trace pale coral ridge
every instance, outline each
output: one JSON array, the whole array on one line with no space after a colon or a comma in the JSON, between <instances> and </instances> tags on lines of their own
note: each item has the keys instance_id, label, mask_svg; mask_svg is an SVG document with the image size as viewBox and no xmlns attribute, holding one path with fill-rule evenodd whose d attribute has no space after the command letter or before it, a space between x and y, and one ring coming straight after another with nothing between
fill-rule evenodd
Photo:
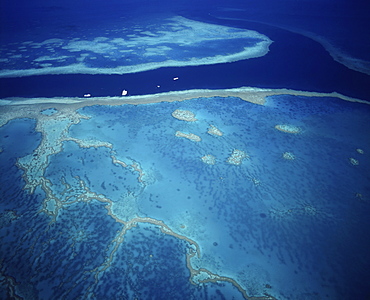
<instances>
[{"instance_id":1,"label":"pale coral ridge","mask_svg":"<svg viewBox=\"0 0 370 300\"><path fill-rule=\"evenodd\" d=\"M214 165L216 162L216 158L212 155L206 155L202 157L201 156L201 160L206 164L210 165Z\"/></svg>"},{"instance_id":2,"label":"pale coral ridge","mask_svg":"<svg viewBox=\"0 0 370 300\"><path fill-rule=\"evenodd\" d=\"M178 131L176 131L175 136L180 137L186 138L192 141L196 142L200 142L201 140L201 138L199 136L192 133L185 133Z\"/></svg>"},{"instance_id":3,"label":"pale coral ridge","mask_svg":"<svg viewBox=\"0 0 370 300\"><path fill-rule=\"evenodd\" d=\"M236 149L234 149L230 157L228 157L227 162L228 163L234 165L240 165L242 162L244 158L248 157L246 153L243 151Z\"/></svg>"},{"instance_id":4,"label":"pale coral ridge","mask_svg":"<svg viewBox=\"0 0 370 300\"><path fill-rule=\"evenodd\" d=\"M287 160L293 160L295 159L295 155L293 153L289 152L284 152L283 154L283 158Z\"/></svg>"},{"instance_id":5,"label":"pale coral ridge","mask_svg":"<svg viewBox=\"0 0 370 300\"><path fill-rule=\"evenodd\" d=\"M188 110L184 110L176 109L172 114L173 117L179 120L187 121L188 122L192 122L197 121L197 120L194 113Z\"/></svg>"},{"instance_id":6,"label":"pale coral ridge","mask_svg":"<svg viewBox=\"0 0 370 300\"><path fill-rule=\"evenodd\" d=\"M223 136L223 132L216 127L217 126L211 125L210 126L210 127L207 132L209 134L215 136Z\"/></svg>"},{"instance_id":7,"label":"pale coral ridge","mask_svg":"<svg viewBox=\"0 0 370 300\"><path fill-rule=\"evenodd\" d=\"M354 158L350 158L349 160L351 164L355 166L359 165L359 161L358 160Z\"/></svg>"},{"instance_id":8,"label":"pale coral ridge","mask_svg":"<svg viewBox=\"0 0 370 300\"><path fill-rule=\"evenodd\" d=\"M296 126L287 124L283 124L281 125L276 125L275 128L276 129L283 132L287 133L296 134L300 133L300 128Z\"/></svg>"}]
</instances>

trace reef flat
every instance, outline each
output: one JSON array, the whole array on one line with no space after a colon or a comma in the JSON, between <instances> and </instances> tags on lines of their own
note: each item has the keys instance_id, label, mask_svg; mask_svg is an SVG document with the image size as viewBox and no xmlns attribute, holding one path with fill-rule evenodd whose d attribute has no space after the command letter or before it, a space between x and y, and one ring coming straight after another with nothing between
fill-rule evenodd
<instances>
[{"instance_id":1,"label":"reef flat","mask_svg":"<svg viewBox=\"0 0 370 300\"><path fill-rule=\"evenodd\" d=\"M268 48L272 41L264 35L254 31L229 27L190 20L180 16L176 16L165 20L152 20L157 24L130 24L131 28L126 28L127 24L122 23L120 29L113 30L103 36L89 36L85 39L78 37L73 38L69 37L52 38L40 41L21 41L7 45L3 45L0 49L1 56L0 65L0 77L16 77L51 74L120 74L135 73L170 66L190 66L207 65L230 62L263 56L268 52Z\"/></svg>"},{"instance_id":2,"label":"reef flat","mask_svg":"<svg viewBox=\"0 0 370 300\"><path fill-rule=\"evenodd\" d=\"M316 234L321 231L329 231L340 223L347 206L341 200L351 201L354 206L368 203L366 170L369 166L369 146L364 137L369 129L368 104L364 101L333 93L323 94L281 89L245 88L223 90L193 90L141 96L31 99L2 99L0 108L1 160L9 162L19 175L12 179L5 165L1 167L7 202L7 212L1 215L3 235L14 226L19 242L5 238L1 250L8 251L16 245L16 254L3 259L1 271L7 279L6 288L19 297L25 293L18 290L17 282L32 284L36 280L54 288L64 286L56 292L59 298L80 291L85 297L102 296L108 283L114 286L109 295L126 293L118 288L122 285L136 297L143 295L146 283L162 271L172 275L166 283L170 295L176 292L175 281L186 279L184 290L178 291L192 297L206 288L224 288L238 299L279 299L290 280L304 293L315 293L307 280L294 280L295 269L301 268L300 277L322 282L324 273L311 273L318 259L322 268L330 268L342 261L328 261L317 252L325 242ZM37 134L41 140L25 151L14 149L28 143L25 139L14 143L22 131ZM14 264L21 256L26 261L25 272L11 273L6 267ZM34 269L62 273L57 276L50 272L51 281L33 271ZM43 240L46 250L35 249L35 241ZM331 287L321 287L321 293L334 294ZM32 119L33 129L20 127ZM282 284L281 271L291 275ZM120 275L131 270L122 284ZM338 181L351 188L338 189ZM319 186L320 198L311 186ZM329 171L334 164L337 168L335 175ZM326 118L329 113L338 119Z\"/></svg>"}]
</instances>

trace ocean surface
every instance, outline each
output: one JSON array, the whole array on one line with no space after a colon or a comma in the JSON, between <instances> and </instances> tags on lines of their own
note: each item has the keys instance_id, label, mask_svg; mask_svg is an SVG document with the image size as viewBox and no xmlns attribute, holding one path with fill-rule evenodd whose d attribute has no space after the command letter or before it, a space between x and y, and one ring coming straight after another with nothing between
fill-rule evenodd
<instances>
[{"instance_id":1,"label":"ocean surface","mask_svg":"<svg viewBox=\"0 0 370 300\"><path fill-rule=\"evenodd\" d=\"M66 1L59 3L2 0L0 7L0 299L290 299L368 299L370 268L369 218L370 208L370 82L369 5L363 2L313 1L189 1L185 2L155 1Z\"/></svg>"}]
</instances>

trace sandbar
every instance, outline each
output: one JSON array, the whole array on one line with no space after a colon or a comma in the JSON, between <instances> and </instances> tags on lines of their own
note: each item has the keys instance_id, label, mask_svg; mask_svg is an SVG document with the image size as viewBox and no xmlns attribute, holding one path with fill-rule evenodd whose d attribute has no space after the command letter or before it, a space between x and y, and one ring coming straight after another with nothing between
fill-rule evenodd
<instances>
[{"instance_id":1,"label":"sandbar","mask_svg":"<svg viewBox=\"0 0 370 300\"><path fill-rule=\"evenodd\" d=\"M197 89L181 91L173 91L161 93L145 95L128 96L124 97L120 96L112 97L91 97L87 98L79 97L61 97L47 98L43 97L35 98L12 98L0 99L0 107L15 105L31 105L38 104L42 105L46 108L56 108L60 105L68 105L72 106L76 109L87 106L100 105L114 105L131 104L136 105L153 103L182 101L196 98L207 97L207 98L214 97L234 97L239 98L245 101L261 105L265 105L266 101L266 97L277 95L287 95L311 97L330 97L352 102L356 102L366 104L370 104L370 102L363 100L343 95L336 92L327 93L323 93L284 89L269 89L250 87L241 87L230 89Z\"/></svg>"}]
</instances>

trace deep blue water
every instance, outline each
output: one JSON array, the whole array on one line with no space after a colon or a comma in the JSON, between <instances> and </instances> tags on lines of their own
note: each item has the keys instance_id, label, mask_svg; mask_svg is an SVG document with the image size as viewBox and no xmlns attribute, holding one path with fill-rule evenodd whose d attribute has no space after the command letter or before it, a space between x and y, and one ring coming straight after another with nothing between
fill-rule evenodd
<instances>
[{"instance_id":1,"label":"deep blue water","mask_svg":"<svg viewBox=\"0 0 370 300\"><path fill-rule=\"evenodd\" d=\"M264 34L275 42L270 46L270 51L266 56L232 63L190 67L170 68L162 68L155 70L132 74L120 75L60 75L36 76L16 78L0 78L0 97L54 97L58 96L73 97L81 97L87 93L97 96L119 96L123 88L128 90L130 95L138 95L177 90L212 88L230 88L244 86L251 86L267 88L287 88L299 90L322 92L331 92L335 91L345 95L369 101L370 76L350 69L334 61L320 44L304 36L274 27L246 21L222 21L222 25L232 26L254 30ZM180 78L176 83L171 79L176 76ZM209 21L215 21L212 17Z\"/></svg>"}]
</instances>

